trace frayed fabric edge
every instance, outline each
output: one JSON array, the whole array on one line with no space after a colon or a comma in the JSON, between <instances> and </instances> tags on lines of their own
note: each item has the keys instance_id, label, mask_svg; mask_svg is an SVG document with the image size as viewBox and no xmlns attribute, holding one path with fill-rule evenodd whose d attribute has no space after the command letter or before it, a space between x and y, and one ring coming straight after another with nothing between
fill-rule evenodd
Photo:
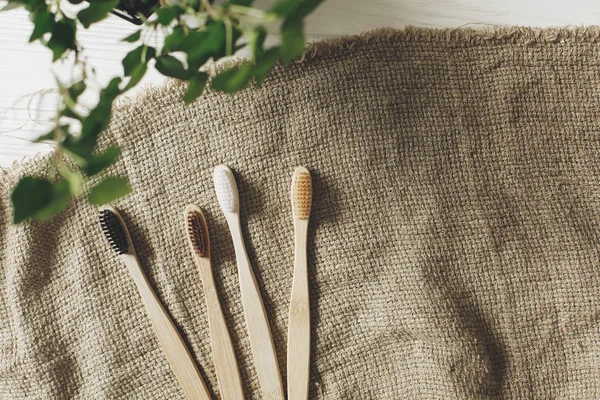
<instances>
[{"instance_id":1,"label":"frayed fabric edge","mask_svg":"<svg viewBox=\"0 0 600 400\"><path fill-rule=\"evenodd\" d=\"M304 54L296 63L301 63L351 51L358 45L370 45L379 43L412 42L435 42L466 46L510 44L528 46L546 44L587 43L600 43L600 26L575 26L540 28L513 26L494 26L478 28L465 27L436 29L410 26L402 29L388 28L381 28L365 32L361 34L321 40L308 44ZM173 79L167 79L162 85L147 85L134 95L117 99L114 108L114 113L122 112L154 98L161 97L173 91L179 91L182 95L185 88L185 82ZM49 158L51 154L40 153L32 158L22 161L15 161L10 168L0 168L0 181L8 181L12 177L19 175L28 165ZM241 58L219 63L215 63L205 67L211 78L226 69L247 63L248 59ZM280 71L285 68L279 64L274 71Z\"/></svg>"}]
</instances>

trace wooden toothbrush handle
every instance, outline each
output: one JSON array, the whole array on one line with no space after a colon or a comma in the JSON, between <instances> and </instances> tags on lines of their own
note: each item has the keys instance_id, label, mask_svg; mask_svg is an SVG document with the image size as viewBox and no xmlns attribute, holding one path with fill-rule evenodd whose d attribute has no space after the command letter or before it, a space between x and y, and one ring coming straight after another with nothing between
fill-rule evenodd
<instances>
[{"instance_id":1,"label":"wooden toothbrush handle","mask_svg":"<svg viewBox=\"0 0 600 400\"><path fill-rule=\"evenodd\" d=\"M187 400L210 400L210 395L195 363L187 347L174 324L166 312L150 285L140 266L136 256L129 254L121 256L128 269L137 287L148 315L153 325L160 344L175 376L178 381Z\"/></svg>"},{"instance_id":2,"label":"wooden toothbrush handle","mask_svg":"<svg viewBox=\"0 0 600 400\"><path fill-rule=\"evenodd\" d=\"M242 301L251 348L257 373L263 394L263 399L272 400L284 400L284 394L276 352L269 325L267 314L261 296L259 288L254 275L245 249L239 221L229 221L234 244L238 268L241 294Z\"/></svg>"},{"instance_id":3,"label":"wooden toothbrush handle","mask_svg":"<svg viewBox=\"0 0 600 400\"><path fill-rule=\"evenodd\" d=\"M210 261L195 254L194 254L196 262L200 271L208 312L209 327L211 340L211 345L220 394L223 400L244 400L243 387L234 350L226 323L218 297L211 266Z\"/></svg>"},{"instance_id":4,"label":"wooden toothbrush handle","mask_svg":"<svg viewBox=\"0 0 600 400\"><path fill-rule=\"evenodd\" d=\"M287 378L288 400L307 400L309 392L310 360L310 313L309 290L307 263L307 236L308 220L295 220L295 257L293 279L289 314L287 360Z\"/></svg>"}]
</instances>

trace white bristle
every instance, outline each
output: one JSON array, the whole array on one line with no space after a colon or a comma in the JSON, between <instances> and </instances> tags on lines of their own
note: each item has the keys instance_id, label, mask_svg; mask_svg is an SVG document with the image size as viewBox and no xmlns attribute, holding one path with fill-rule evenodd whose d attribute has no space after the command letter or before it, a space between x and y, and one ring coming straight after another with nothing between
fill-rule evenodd
<instances>
[{"instance_id":1,"label":"white bristle","mask_svg":"<svg viewBox=\"0 0 600 400\"><path fill-rule=\"evenodd\" d=\"M238 212L238 193L235 178L231 170L226 165L220 165L215 168L213 177L215 189L218 201L222 209L227 212Z\"/></svg>"}]
</instances>

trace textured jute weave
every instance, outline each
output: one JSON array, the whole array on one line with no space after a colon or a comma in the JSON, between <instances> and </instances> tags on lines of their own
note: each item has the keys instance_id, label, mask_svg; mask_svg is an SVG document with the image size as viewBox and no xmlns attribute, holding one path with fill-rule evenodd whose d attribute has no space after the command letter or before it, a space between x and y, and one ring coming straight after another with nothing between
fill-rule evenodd
<instances>
[{"instance_id":1,"label":"textured jute weave","mask_svg":"<svg viewBox=\"0 0 600 400\"><path fill-rule=\"evenodd\" d=\"M313 330L311 399L599 399L600 387L600 32L596 29L554 30L504 29L483 31L411 29L403 31L379 31L310 47L304 60L285 70L279 68L261 89L252 88L233 96L209 93L187 108L180 100L184 87L173 83L131 100L116 111L106 141L125 144L125 152L110 174L127 173L136 192L117 204L130 227L141 261L166 307L182 331L214 394L218 395L201 284L185 240L182 212L189 202L205 208L212 236L213 264L224 309L235 344L248 398L261 398L245 328L231 240L214 194L211 176L214 165L226 163L235 170L240 190L243 225L251 258L268 310L283 373L293 250L289 186L293 167L303 164L313 171L314 197L309 253ZM43 173L49 162L43 158L15 168L0 178L0 399L182 399L182 394L159 347L131 278L107 245L98 225L97 209L79 200L51 222L11 225L10 189L21 175Z\"/></svg>"}]
</instances>

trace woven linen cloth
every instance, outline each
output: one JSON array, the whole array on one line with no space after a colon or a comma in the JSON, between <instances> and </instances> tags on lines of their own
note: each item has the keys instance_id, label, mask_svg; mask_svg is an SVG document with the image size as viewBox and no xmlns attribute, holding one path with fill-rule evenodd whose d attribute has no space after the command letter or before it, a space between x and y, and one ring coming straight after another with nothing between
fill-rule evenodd
<instances>
[{"instance_id":1,"label":"woven linen cloth","mask_svg":"<svg viewBox=\"0 0 600 400\"><path fill-rule=\"evenodd\" d=\"M311 399L596 399L600 398L600 31L594 28L541 30L505 28L486 30L382 30L310 46L303 60L286 69L278 68L261 88L249 88L233 96L208 92L189 107L180 100L185 87L175 83L149 90L117 108L102 147L114 142L125 145L124 154L108 174L127 174L136 192L115 204L124 216L149 279L184 336L213 394L218 396L200 277L192 261L183 226L183 209L190 202L206 210L212 241L213 269L243 376L247 398L261 399L244 322L232 242L214 193L211 170L221 162L230 165L237 175L246 243L268 312L284 379L288 312L293 260L293 230L289 189L294 166L305 165L313 172L314 200L309 237L309 259L312 328ZM20 176L47 172L48 158L40 158L9 170L0 180L0 399L181 399L183 395L163 355L131 278L102 236L96 208L79 199L50 222L11 225L10 190Z\"/></svg>"}]
</instances>

